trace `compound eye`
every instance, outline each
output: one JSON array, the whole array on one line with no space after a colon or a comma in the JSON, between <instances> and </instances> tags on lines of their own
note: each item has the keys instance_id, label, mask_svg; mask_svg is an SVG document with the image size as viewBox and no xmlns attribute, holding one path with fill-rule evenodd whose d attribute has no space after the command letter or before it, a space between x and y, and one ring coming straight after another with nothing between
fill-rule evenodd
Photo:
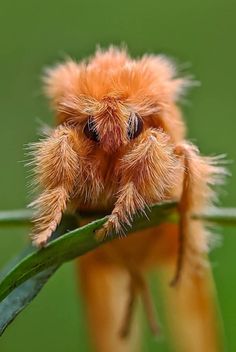
<instances>
[{"instance_id":1,"label":"compound eye","mask_svg":"<svg viewBox=\"0 0 236 352\"><path fill-rule=\"evenodd\" d=\"M87 122L85 126L83 131L87 138L97 143L99 142L99 136L97 131L96 128L94 119L91 117L89 117Z\"/></svg>"},{"instance_id":2,"label":"compound eye","mask_svg":"<svg viewBox=\"0 0 236 352\"><path fill-rule=\"evenodd\" d=\"M137 113L133 113L132 111L128 120L128 137L129 139L133 139L139 136L143 129L143 122L139 115Z\"/></svg>"}]
</instances>

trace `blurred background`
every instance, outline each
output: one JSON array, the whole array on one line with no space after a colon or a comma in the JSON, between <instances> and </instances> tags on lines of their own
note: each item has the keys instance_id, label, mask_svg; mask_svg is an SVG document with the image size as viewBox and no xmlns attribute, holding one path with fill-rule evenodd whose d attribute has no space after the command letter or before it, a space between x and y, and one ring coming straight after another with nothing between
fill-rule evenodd
<instances>
[{"instance_id":1,"label":"blurred background","mask_svg":"<svg viewBox=\"0 0 236 352\"><path fill-rule=\"evenodd\" d=\"M28 176L24 166L24 145L37 139L39 120L53 125L53 117L41 92L41 83L40 79L43 68L62 60L68 55L78 60L93 53L97 44L106 47L111 43L116 44L126 43L132 55L137 56L147 53L164 53L177 59L178 63L201 82L201 86L191 91L184 106L185 117L189 130L189 138L198 145L203 153L212 155L225 152L228 159L234 161L228 166L232 174L221 196L221 206L236 206L236 176L235 151L236 113L236 92L235 88L236 76L236 50L235 46L236 24L236 2L232 0L173 1L145 0L116 1L102 0L60 0L46 1L24 0L14 2L1 0L0 21L0 107L1 111L0 154L1 169L0 180L0 210L24 208L30 199L27 188ZM82 305L78 299L73 263L69 263L60 269L30 306L23 312L6 332L0 340L0 352L30 351L59 352L90 351ZM228 351L236 351L236 272L235 265L236 229L225 228L221 230L223 243L210 254L225 328ZM5 263L27 244L27 229L0 229L0 266ZM147 332L142 351L171 351L167 337L156 340Z\"/></svg>"}]
</instances>

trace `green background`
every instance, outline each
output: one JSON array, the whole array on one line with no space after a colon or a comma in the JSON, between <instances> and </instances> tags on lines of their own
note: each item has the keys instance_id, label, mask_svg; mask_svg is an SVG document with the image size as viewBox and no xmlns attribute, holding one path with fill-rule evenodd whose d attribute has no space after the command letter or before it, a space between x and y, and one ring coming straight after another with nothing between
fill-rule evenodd
<instances>
[{"instance_id":1,"label":"green background","mask_svg":"<svg viewBox=\"0 0 236 352\"><path fill-rule=\"evenodd\" d=\"M0 106L1 113L0 152L1 167L0 182L0 209L24 208L30 199L27 186L28 175L24 166L24 145L37 139L38 121L52 123L53 118L42 95L40 78L43 68L61 60L68 54L74 58L80 59L94 52L96 44L107 47L110 43L117 44L126 43L131 54L135 56L145 53L164 53L175 58L202 83L201 87L194 89L189 95L184 108L190 139L198 145L203 153L209 154L226 153L228 160L235 161L235 151L236 53L235 43L236 27L236 2L232 0L207 0L195 1L187 0L171 1L147 0L93 1L89 0L45 1L24 0L18 1L2 0L0 7ZM0 340L0 352L31 351L55 351L59 352L88 351L85 324L81 306L78 302L74 277L74 268L71 263L64 266L50 281L38 297L17 319ZM236 351L236 301L235 260L236 236L235 229L223 229L222 244L211 255L225 329L228 351ZM2 265L27 244L27 229L1 229L0 234L0 264ZM236 166L233 162L228 165L232 175L229 179L221 195L221 205L236 206ZM145 338L144 351L168 351L168 341L165 337L157 341L149 335Z\"/></svg>"}]
</instances>

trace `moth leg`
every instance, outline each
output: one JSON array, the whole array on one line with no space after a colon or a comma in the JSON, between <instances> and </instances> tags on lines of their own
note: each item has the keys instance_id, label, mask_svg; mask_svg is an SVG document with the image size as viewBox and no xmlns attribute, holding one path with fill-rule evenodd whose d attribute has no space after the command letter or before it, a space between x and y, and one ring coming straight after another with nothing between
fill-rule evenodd
<instances>
[{"instance_id":1,"label":"moth leg","mask_svg":"<svg viewBox=\"0 0 236 352\"><path fill-rule=\"evenodd\" d=\"M156 316L154 304L151 294L151 292L146 280L142 275L141 273L136 272L134 278L139 286L139 288L143 305L147 319L150 329L153 334L153 335L158 336L160 331L160 329Z\"/></svg>"},{"instance_id":2,"label":"moth leg","mask_svg":"<svg viewBox=\"0 0 236 352\"><path fill-rule=\"evenodd\" d=\"M130 279L129 298L126 310L126 314L125 317L120 334L121 337L124 338L128 337L132 324L132 319L134 312L134 308L135 304L138 294L140 294L143 305L149 326L152 333L156 336L159 334L160 330L159 325L156 318L155 309L152 298L150 290L146 281L142 274L140 272L132 270L130 273Z\"/></svg>"},{"instance_id":3,"label":"moth leg","mask_svg":"<svg viewBox=\"0 0 236 352\"><path fill-rule=\"evenodd\" d=\"M179 227L179 246L175 273L171 283L172 287L178 284L181 278L182 272L188 262L190 268L198 269L203 265L204 259L204 253L207 253L208 245L208 234L204 227L203 221L191 219L193 214L202 211L204 207L208 206L214 201L215 195L211 187L223 181L221 176L225 174L225 170L217 165L217 159L200 156L197 147L187 143L183 143L175 148L175 154L182 158L184 169L184 175L183 179L182 192L178 208L180 216Z\"/></svg>"},{"instance_id":4,"label":"moth leg","mask_svg":"<svg viewBox=\"0 0 236 352\"><path fill-rule=\"evenodd\" d=\"M134 309L137 296L137 293L134 285L132 280L131 279L129 290L129 295L125 313L124 321L123 321L120 332L120 337L125 339L126 338L129 336L131 330L133 314L134 314Z\"/></svg>"},{"instance_id":5,"label":"moth leg","mask_svg":"<svg viewBox=\"0 0 236 352\"><path fill-rule=\"evenodd\" d=\"M121 175L120 187L117 196L117 200L113 210L107 221L102 228L97 231L98 238L103 238L113 231L117 234L123 231L122 226L128 225L131 226L133 215L139 212L144 212L145 206L166 199L168 192L178 181L178 171L179 159L173 154L173 149L166 134L159 130L152 129L148 129L141 135L122 159L117 172Z\"/></svg>"},{"instance_id":6,"label":"moth leg","mask_svg":"<svg viewBox=\"0 0 236 352\"><path fill-rule=\"evenodd\" d=\"M37 209L33 219L33 228L32 232L30 236L34 245L38 247L43 247L46 243L57 226L61 220L62 214L66 208L67 201L69 200L69 195L65 188L63 187L58 187L52 190L48 190L44 191L41 195L36 201L32 202L30 206L31 206Z\"/></svg>"},{"instance_id":7,"label":"moth leg","mask_svg":"<svg viewBox=\"0 0 236 352\"><path fill-rule=\"evenodd\" d=\"M180 217L179 220L179 231L178 250L176 266L176 270L173 278L171 281L171 286L176 286L179 281L181 276L183 265L185 244L186 240L186 234L188 222L188 194L189 190L188 189L190 185L189 174L189 156L184 148L178 147L176 149L176 153L183 157L184 170L183 185L182 191L181 198L179 202L178 209Z\"/></svg>"},{"instance_id":8,"label":"moth leg","mask_svg":"<svg viewBox=\"0 0 236 352\"><path fill-rule=\"evenodd\" d=\"M124 224L132 225L130 219L132 215L130 214L135 214L138 210L143 211L145 206L145 202L141 195L138 192L133 182L129 182L128 184L124 185L122 189L120 190L118 199L115 205L115 207L108 219L108 221L104 224L102 228L96 231L96 235L97 239L101 240L113 232L119 234L124 232L123 225Z\"/></svg>"},{"instance_id":9,"label":"moth leg","mask_svg":"<svg viewBox=\"0 0 236 352\"><path fill-rule=\"evenodd\" d=\"M32 240L35 245L40 247L45 245L48 239L56 228L60 221L63 213L72 194L76 177L78 172L79 158L77 153L74 148L77 137L75 133L69 128L64 126L60 126L46 139L34 144L32 147L32 153L34 157L34 161L36 174L36 180L43 190L40 196L29 205L35 209L35 213L33 223L34 224L31 236Z\"/></svg>"}]
</instances>

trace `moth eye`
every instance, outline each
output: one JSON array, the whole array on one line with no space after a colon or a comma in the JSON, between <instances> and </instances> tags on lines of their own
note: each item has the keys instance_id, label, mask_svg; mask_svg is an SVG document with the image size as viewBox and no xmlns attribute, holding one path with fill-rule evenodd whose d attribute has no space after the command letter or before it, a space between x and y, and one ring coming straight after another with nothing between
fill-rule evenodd
<instances>
[{"instance_id":1,"label":"moth eye","mask_svg":"<svg viewBox=\"0 0 236 352\"><path fill-rule=\"evenodd\" d=\"M87 122L85 126L84 127L84 133L88 139L93 140L93 141L98 143L99 141L99 136L97 131L96 128L94 120L92 117L89 117Z\"/></svg>"},{"instance_id":2,"label":"moth eye","mask_svg":"<svg viewBox=\"0 0 236 352\"><path fill-rule=\"evenodd\" d=\"M128 137L129 139L133 139L137 137L142 132L143 128L143 122L139 115L136 113L131 113L131 114L128 120Z\"/></svg>"}]
</instances>

